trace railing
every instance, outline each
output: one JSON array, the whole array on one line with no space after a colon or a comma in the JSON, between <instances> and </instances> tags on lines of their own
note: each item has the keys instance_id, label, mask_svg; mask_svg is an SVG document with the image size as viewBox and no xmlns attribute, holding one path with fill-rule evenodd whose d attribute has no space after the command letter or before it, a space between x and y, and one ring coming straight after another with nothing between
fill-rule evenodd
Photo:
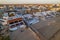
<instances>
[{"instance_id":1,"label":"railing","mask_svg":"<svg viewBox=\"0 0 60 40\"><path fill-rule=\"evenodd\" d=\"M9 26L15 25L20 23L23 22L22 20L21 22L13 23L14 24L9 24Z\"/></svg>"}]
</instances>

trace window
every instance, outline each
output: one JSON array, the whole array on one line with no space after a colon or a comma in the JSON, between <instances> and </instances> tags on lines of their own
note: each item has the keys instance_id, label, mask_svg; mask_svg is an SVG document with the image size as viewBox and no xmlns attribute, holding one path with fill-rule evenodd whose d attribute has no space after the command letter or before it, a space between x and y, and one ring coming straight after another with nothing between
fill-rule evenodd
<instances>
[{"instance_id":1,"label":"window","mask_svg":"<svg viewBox=\"0 0 60 40\"><path fill-rule=\"evenodd\" d=\"M23 25L23 22L21 22L20 25Z\"/></svg>"},{"instance_id":2,"label":"window","mask_svg":"<svg viewBox=\"0 0 60 40\"><path fill-rule=\"evenodd\" d=\"M16 24L18 21L15 21Z\"/></svg>"},{"instance_id":3,"label":"window","mask_svg":"<svg viewBox=\"0 0 60 40\"><path fill-rule=\"evenodd\" d=\"M13 24L15 22L12 22L8 24Z\"/></svg>"},{"instance_id":4,"label":"window","mask_svg":"<svg viewBox=\"0 0 60 40\"><path fill-rule=\"evenodd\" d=\"M22 20L19 20L20 23Z\"/></svg>"},{"instance_id":5,"label":"window","mask_svg":"<svg viewBox=\"0 0 60 40\"><path fill-rule=\"evenodd\" d=\"M15 26L16 25L12 25L11 27L10 25L10 28L14 28Z\"/></svg>"},{"instance_id":6,"label":"window","mask_svg":"<svg viewBox=\"0 0 60 40\"><path fill-rule=\"evenodd\" d=\"M16 24L17 27L19 24Z\"/></svg>"}]
</instances>

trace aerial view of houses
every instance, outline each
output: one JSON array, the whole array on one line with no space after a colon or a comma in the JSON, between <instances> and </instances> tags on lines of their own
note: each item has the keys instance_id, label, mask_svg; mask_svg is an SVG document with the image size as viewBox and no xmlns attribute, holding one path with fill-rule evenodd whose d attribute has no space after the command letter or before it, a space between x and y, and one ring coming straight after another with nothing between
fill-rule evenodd
<instances>
[{"instance_id":1,"label":"aerial view of houses","mask_svg":"<svg viewBox=\"0 0 60 40\"><path fill-rule=\"evenodd\" d=\"M1 5L0 3L0 40L60 40L60 4L3 4Z\"/></svg>"}]
</instances>

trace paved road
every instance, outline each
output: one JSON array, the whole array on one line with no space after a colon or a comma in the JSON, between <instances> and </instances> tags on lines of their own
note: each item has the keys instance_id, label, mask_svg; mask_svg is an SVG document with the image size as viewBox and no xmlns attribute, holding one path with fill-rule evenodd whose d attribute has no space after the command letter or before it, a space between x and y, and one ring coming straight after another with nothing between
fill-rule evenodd
<instances>
[{"instance_id":1,"label":"paved road","mask_svg":"<svg viewBox=\"0 0 60 40\"><path fill-rule=\"evenodd\" d=\"M20 29L17 30L11 33L10 32L10 36L11 40L39 40L35 34L36 33L32 32L29 28L27 29L22 32L21 31Z\"/></svg>"},{"instance_id":2,"label":"paved road","mask_svg":"<svg viewBox=\"0 0 60 40\"><path fill-rule=\"evenodd\" d=\"M56 35L54 34L59 34L59 36L54 37L57 39L58 37L58 40L60 40L60 34L58 33L57 33L60 29L60 16L58 17L57 17L45 20L42 21L41 19L40 22L35 24L31 26L32 30L36 32L38 35L39 37L40 35L40 39L43 40L48 40L52 37ZM53 40L54 40L54 39L53 38Z\"/></svg>"}]
</instances>

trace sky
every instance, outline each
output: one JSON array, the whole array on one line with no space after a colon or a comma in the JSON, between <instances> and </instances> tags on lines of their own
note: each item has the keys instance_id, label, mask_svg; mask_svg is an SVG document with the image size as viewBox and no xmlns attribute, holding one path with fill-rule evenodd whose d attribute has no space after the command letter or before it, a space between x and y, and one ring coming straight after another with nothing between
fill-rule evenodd
<instances>
[{"instance_id":1,"label":"sky","mask_svg":"<svg viewBox=\"0 0 60 40\"><path fill-rule=\"evenodd\" d=\"M60 0L0 0L0 4L46 4L44 3L49 4L55 4L60 3Z\"/></svg>"}]
</instances>

